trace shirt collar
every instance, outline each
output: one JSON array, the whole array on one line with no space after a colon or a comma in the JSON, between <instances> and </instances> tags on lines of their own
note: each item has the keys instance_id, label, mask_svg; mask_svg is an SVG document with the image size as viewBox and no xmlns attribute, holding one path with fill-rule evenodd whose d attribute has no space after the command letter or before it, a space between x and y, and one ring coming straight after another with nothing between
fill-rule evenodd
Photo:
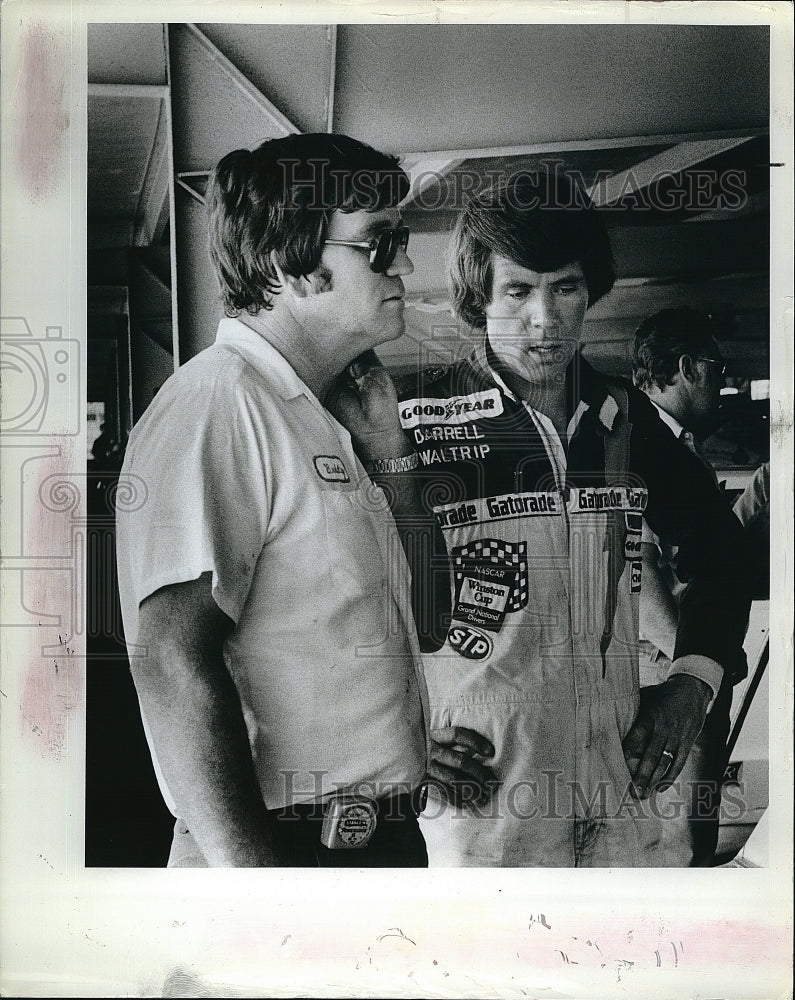
<instances>
[{"instance_id":1,"label":"shirt collar","mask_svg":"<svg viewBox=\"0 0 795 1000\"><path fill-rule=\"evenodd\" d=\"M649 397L652 404L656 409L663 422L670 428L672 432L677 438L681 437L685 430L684 426L673 416L657 404L654 400Z\"/></svg>"},{"instance_id":2,"label":"shirt collar","mask_svg":"<svg viewBox=\"0 0 795 1000\"><path fill-rule=\"evenodd\" d=\"M287 401L301 395L315 396L300 378L285 357L259 332L244 320L237 318L225 318L220 321L216 336L216 343L234 346L277 392Z\"/></svg>"},{"instance_id":3,"label":"shirt collar","mask_svg":"<svg viewBox=\"0 0 795 1000\"><path fill-rule=\"evenodd\" d=\"M570 422L579 411L579 416L592 407L597 408L598 420L606 431L611 431L619 410L617 402L609 392L605 377L591 367L578 350L566 369L567 411ZM471 356L474 365L504 392L508 397L520 402L494 369L490 361L491 349L485 331Z\"/></svg>"}]
</instances>

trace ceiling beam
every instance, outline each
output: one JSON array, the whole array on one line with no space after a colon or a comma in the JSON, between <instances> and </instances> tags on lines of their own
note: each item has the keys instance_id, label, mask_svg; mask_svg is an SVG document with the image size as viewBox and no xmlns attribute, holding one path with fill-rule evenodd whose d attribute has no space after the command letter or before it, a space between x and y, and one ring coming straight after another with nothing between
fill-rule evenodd
<instances>
[{"instance_id":1,"label":"ceiling beam","mask_svg":"<svg viewBox=\"0 0 795 1000\"><path fill-rule=\"evenodd\" d=\"M209 171L194 171L192 172L182 172L177 174L175 179L177 185L187 192L193 199L203 206L206 206L206 199L191 183L191 179L195 178L200 181L206 181L209 176Z\"/></svg>"},{"instance_id":2,"label":"ceiling beam","mask_svg":"<svg viewBox=\"0 0 795 1000\"><path fill-rule=\"evenodd\" d=\"M335 94L336 90L337 47L337 24L327 26L326 35L329 48L329 59L330 57L328 86L326 100L326 114L327 132L331 133L334 129Z\"/></svg>"},{"instance_id":3,"label":"ceiling beam","mask_svg":"<svg viewBox=\"0 0 795 1000\"><path fill-rule=\"evenodd\" d=\"M770 192L767 190L747 196L743 205L739 208L710 210L683 220L684 224L726 221L734 222L739 218L769 211L770 203Z\"/></svg>"},{"instance_id":4,"label":"ceiling beam","mask_svg":"<svg viewBox=\"0 0 795 1000\"><path fill-rule=\"evenodd\" d=\"M547 153L612 149L656 145L675 145L685 142L736 138L745 141L758 135L768 134L766 128L731 130L691 133L679 133L633 136L602 137L510 146L438 150L402 151L392 150L403 160L426 158L455 159L465 160L469 159L529 156Z\"/></svg>"},{"instance_id":5,"label":"ceiling beam","mask_svg":"<svg viewBox=\"0 0 795 1000\"><path fill-rule=\"evenodd\" d=\"M753 136L739 136L685 141L639 162L628 168L599 181L589 189L589 195L596 206L605 206L617 203L624 195L641 190L660 177L674 175L747 142Z\"/></svg>"},{"instance_id":6,"label":"ceiling beam","mask_svg":"<svg viewBox=\"0 0 795 1000\"><path fill-rule=\"evenodd\" d=\"M717 132L685 133L572 140L511 146L422 151L393 151L412 179L441 167L441 175L450 172L466 160L515 157L583 151L592 151L660 145L676 146L691 143L715 143L712 155L741 144L757 136L767 134L768 130L760 128ZM190 178L205 179L209 174L209 169L180 173L179 177L185 179ZM198 200L203 200L196 191L182 184ZM420 188L424 190L435 178L429 177ZM416 194L412 191L411 200L416 200Z\"/></svg>"},{"instance_id":7,"label":"ceiling beam","mask_svg":"<svg viewBox=\"0 0 795 1000\"><path fill-rule=\"evenodd\" d=\"M87 86L87 96L92 97L122 99L139 98L148 98L160 100L164 99L168 93L168 87L163 85L90 83Z\"/></svg>"},{"instance_id":8,"label":"ceiling beam","mask_svg":"<svg viewBox=\"0 0 795 1000\"><path fill-rule=\"evenodd\" d=\"M214 44L195 24L187 23L184 26L199 44L210 61L216 64L245 98L254 104L271 125L276 135L298 134L301 130L276 107Z\"/></svg>"},{"instance_id":9,"label":"ceiling beam","mask_svg":"<svg viewBox=\"0 0 795 1000\"><path fill-rule=\"evenodd\" d=\"M158 124L154 135L142 186L139 195L136 213L136 229L134 241L136 245L146 246L158 242L168 218L169 194L169 166L167 124L165 102L161 102Z\"/></svg>"},{"instance_id":10,"label":"ceiling beam","mask_svg":"<svg viewBox=\"0 0 795 1000\"><path fill-rule=\"evenodd\" d=\"M404 209L409 207L420 199L421 195L436 182L456 168L464 161L459 158L453 158L445 156L419 156L401 156L401 165L409 176L410 184L410 193L401 205Z\"/></svg>"}]
</instances>

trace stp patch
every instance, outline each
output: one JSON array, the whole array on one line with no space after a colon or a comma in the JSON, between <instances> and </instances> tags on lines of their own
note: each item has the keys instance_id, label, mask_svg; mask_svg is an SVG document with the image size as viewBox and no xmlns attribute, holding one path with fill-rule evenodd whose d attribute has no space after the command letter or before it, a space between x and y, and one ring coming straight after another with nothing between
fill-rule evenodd
<instances>
[{"instance_id":1,"label":"stp patch","mask_svg":"<svg viewBox=\"0 0 795 1000\"><path fill-rule=\"evenodd\" d=\"M467 659L478 660L485 660L493 650L493 641L487 633L462 623L453 622L448 631L447 641L454 650Z\"/></svg>"}]
</instances>

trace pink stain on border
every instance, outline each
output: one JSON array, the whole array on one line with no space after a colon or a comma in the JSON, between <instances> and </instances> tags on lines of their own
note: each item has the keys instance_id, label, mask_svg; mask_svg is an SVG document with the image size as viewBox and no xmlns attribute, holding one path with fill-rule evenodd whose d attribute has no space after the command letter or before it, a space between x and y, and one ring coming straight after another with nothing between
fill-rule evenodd
<instances>
[{"instance_id":1,"label":"pink stain on border","mask_svg":"<svg viewBox=\"0 0 795 1000\"><path fill-rule=\"evenodd\" d=\"M41 24L31 26L22 43L19 76L17 83L15 146L16 162L21 184L35 202L52 195L57 190L59 173L63 168L63 148L69 121L65 105L65 74L69 61L59 42Z\"/></svg>"},{"instance_id":2,"label":"pink stain on border","mask_svg":"<svg viewBox=\"0 0 795 1000\"><path fill-rule=\"evenodd\" d=\"M719 966L750 968L767 963L774 967L776 959L783 962L791 961L792 953L791 927L783 925L784 918L789 919L789 914L782 914L782 924L760 924L737 920L722 920L706 921L696 924L684 924L687 936L686 940L691 952L689 958L691 962L708 967ZM677 935L681 937L682 931L677 928Z\"/></svg>"},{"instance_id":3,"label":"pink stain on border","mask_svg":"<svg viewBox=\"0 0 795 1000\"><path fill-rule=\"evenodd\" d=\"M85 516L84 489L73 507L68 505L62 510L49 509L41 498L50 491L52 478L79 487L83 481L70 475L74 465L74 443L64 438L60 456L52 456L42 461L27 499L27 533L28 551L38 554L44 552L58 554L71 551L71 584L65 589L52 586L50 580L38 572L34 577L38 584L31 595L33 606L40 606L44 615L60 614L61 625L48 624L33 628L29 661L21 699L20 729L23 735L32 740L44 757L60 757L65 751L69 713L82 705L84 685L84 637L74 637L73 609L83 598L83 580L77 574L78 554L71 550L76 541L73 536L74 519Z\"/></svg>"}]
</instances>

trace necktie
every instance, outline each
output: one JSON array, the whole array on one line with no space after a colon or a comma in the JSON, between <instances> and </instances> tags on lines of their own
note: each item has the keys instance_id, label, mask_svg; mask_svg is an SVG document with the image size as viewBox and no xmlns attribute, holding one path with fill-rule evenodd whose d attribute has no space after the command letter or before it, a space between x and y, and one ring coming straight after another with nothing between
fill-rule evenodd
<instances>
[{"instance_id":1,"label":"necktie","mask_svg":"<svg viewBox=\"0 0 795 1000\"><path fill-rule=\"evenodd\" d=\"M687 431L683 431L681 438L688 448L699 460L709 472L716 489L720 489L720 485L714 469L708 460L700 445L691 432Z\"/></svg>"}]
</instances>

